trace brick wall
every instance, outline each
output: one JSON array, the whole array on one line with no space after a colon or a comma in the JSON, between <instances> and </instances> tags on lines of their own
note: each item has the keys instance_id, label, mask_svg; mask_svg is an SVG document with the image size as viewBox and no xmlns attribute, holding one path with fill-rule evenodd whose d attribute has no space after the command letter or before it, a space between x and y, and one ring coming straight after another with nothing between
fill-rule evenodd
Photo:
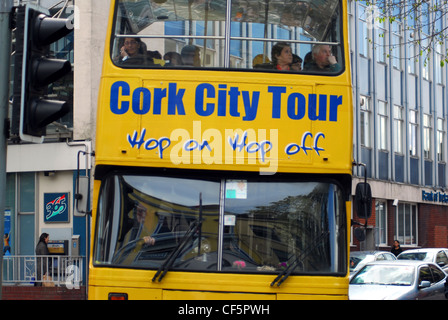
<instances>
[{"instance_id":1,"label":"brick wall","mask_svg":"<svg viewBox=\"0 0 448 320\"><path fill-rule=\"evenodd\" d=\"M86 300L86 296L85 287L81 285L80 289L69 289L65 287L45 287L23 286L3 286L2 296L2 300Z\"/></svg>"},{"instance_id":2,"label":"brick wall","mask_svg":"<svg viewBox=\"0 0 448 320\"><path fill-rule=\"evenodd\" d=\"M448 248L448 207L434 204L418 204L418 246L423 248L438 247ZM387 223L388 229L387 240L388 242L386 247L381 247L378 249L389 251L393 242L395 239L396 226L395 215L395 208L393 205L391 200L387 201L388 219ZM368 220L368 226L376 226L375 198L372 202L372 215ZM361 244L354 238L352 250L359 250ZM357 218L356 212L354 212L354 220L364 224L366 220ZM410 249L403 246L402 244L402 249Z\"/></svg>"},{"instance_id":3,"label":"brick wall","mask_svg":"<svg viewBox=\"0 0 448 320\"><path fill-rule=\"evenodd\" d=\"M423 247L448 247L448 235L447 231L448 227L448 207L444 206L434 205L429 205L425 204L419 206L419 245Z\"/></svg>"}]
</instances>

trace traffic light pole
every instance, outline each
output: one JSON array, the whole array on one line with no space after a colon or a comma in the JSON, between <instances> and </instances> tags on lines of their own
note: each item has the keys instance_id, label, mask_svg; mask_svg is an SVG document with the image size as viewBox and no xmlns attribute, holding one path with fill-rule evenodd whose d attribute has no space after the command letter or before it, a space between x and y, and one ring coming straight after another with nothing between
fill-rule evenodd
<instances>
[{"instance_id":1,"label":"traffic light pole","mask_svg":"<svg viewBox=\"0 0 448 320\"><path fill-rule=\"evenodd\" d=\"M0 300L2 299L3 279L3 248L4 226L4 218L6 195L6 139L7 141L5 124L8 113L9 105L9 81L10 67L11 45L11 20L11 13L13 6L13 0L0 0L0 234L2 238L0 246Z\"/></svg>"}]
</instances>

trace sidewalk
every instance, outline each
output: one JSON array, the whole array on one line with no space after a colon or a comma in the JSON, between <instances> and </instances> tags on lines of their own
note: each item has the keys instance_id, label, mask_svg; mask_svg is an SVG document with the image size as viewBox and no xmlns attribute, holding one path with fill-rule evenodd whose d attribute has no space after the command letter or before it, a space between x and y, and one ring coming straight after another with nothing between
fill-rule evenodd
<instances>
[{"instance_id":1,"label":"sidewalk","mask_svg":"<svg viewBox=\"0 0 448 320\"><path fill-rule=\"evenodd\" d=\"M6 285L8 286L3 286L2 296L2 300L87 300L86 290L85 286L82 286L78 289L69 289L65 286L47 287L21 286L10 286Z\"/></svg>"}]
</instances>

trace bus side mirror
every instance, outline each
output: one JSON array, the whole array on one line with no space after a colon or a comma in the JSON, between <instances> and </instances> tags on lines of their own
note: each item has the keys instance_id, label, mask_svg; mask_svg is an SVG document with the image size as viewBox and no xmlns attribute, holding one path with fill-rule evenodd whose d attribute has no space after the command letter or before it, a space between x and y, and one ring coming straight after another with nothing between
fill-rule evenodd
<instances>
[{"instance_id":1,"label":"bus side mirror","mask_svg":"<svg viewBox=\"0 0 448 320\"><path fill-rule=\"evenodd\" d=\"M76 192L74 197L75 203L75 210L74 215L77 216L85 216L85 214L90 213L89 206L90 181L89 177L85 176L78 176L76 180Z\"/></svg>"},{"instance_id":2,"label":"bus side mirror","mask_svg":"<svg viewBox=\"0 0 448 320\"><path fill-rule=\"evenodd\" d=\"M366 183L367 182L357 183L355 194L355 205L357 213L357 216L362 219L369 219L372 213L372 196L370 184Z\"/></svg>"}]
</instances>

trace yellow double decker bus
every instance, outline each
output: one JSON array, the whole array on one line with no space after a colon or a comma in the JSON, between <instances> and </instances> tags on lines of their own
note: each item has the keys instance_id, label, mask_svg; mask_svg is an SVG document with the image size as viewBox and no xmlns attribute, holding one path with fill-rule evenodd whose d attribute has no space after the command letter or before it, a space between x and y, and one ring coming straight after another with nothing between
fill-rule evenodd
<instances>
[{"instance_id":1,"label":"yellow double decker bus","mask_svg":"<svg viewBox=\"0 0 448 320\"><path fill-rule=\"evenodd\" d=\"M352 107L346 0L112 0L98 107L95 158L92 243L89 276L89 299L346 299L348 295L348 237L352 165Z\"/></svg>"}]
</instances>

